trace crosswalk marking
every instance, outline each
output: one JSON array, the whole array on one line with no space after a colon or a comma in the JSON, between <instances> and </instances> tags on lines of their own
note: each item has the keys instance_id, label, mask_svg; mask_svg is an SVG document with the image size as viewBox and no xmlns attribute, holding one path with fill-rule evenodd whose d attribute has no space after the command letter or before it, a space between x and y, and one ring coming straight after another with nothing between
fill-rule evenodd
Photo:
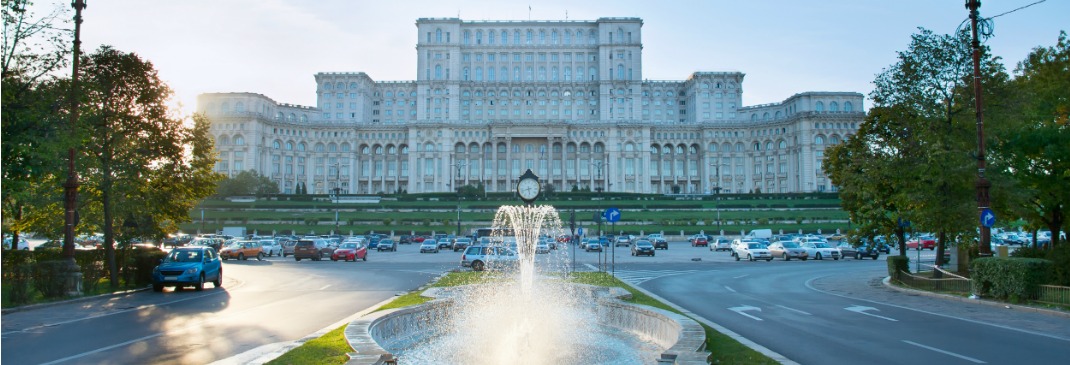
<instances>
[{"instance_id":1,"label":"crosswalk marking","mask_svg":"<svg viewBox=\"0 0 1070 365\"><path fill-rule=\"evenodd\" d=\"M639 285L647 281L663 277L678 275L691 274L707 271L709 270L617 270L615 273L615 277L627 283L634 285Z\"/></svg>"}]
</instances>

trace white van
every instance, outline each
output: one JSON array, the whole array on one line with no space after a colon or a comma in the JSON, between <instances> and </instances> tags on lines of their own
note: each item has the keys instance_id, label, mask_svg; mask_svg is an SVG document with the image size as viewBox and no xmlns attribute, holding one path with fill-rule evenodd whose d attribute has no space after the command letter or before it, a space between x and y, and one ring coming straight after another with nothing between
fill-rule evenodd
<instances>
[{"instance_id":1,"label":"white van","mask_svg":"<svg viewBox=\"0 0 1070 365\"><path fill-rule=\"evenodd\" d=\"M755 238L759 239L770 240L772 236L772 229L756 229L749 232L745 237L748 238Z\"/></svg>"}]
</instances>

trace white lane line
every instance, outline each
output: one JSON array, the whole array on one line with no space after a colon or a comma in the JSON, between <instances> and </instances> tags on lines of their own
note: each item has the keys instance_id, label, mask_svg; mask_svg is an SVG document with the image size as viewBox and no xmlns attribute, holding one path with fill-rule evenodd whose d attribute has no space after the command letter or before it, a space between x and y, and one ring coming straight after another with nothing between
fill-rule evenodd
<instances>
[{"instance_id":1,"label":"white lane line","mask_svg":"<svg viewBox=\"0 0 1070 365\"><path fill-rule=\"evenodd\" d=\"M989 323L971 319L923 310L915 308L860 298L824 291L816 288L812 284L813 281L829 276L815 277L807 280L804 285L811 290L822 293L848 299L868 302L881 305L927 314L940 317L959 320L975 324L989 326L1017 332L1040 336L1058 340L1070 342L1070 338L1044 333L997 324Z\"/></svg>"},{"instance_id":2,"label":"white lane line","mask_svg":"<svg viewBox=\"0 0 1070 365\"><path fill-rule=\"evenodd\" d=\"M734 277L732 278L737 279L743 278L749 276L749 274L744 274L746 275L742 275Z\"/></svg>"},{"instance_id":3,"label":"white lane line","mask_svg":"<svg viewBox=\"0 0 1070 365\"><path fill-rule=\"evenodd\" d=\"M329 284L327 285L326 285L318 289L318 290L322 291L327 289L328 288L332 286L333 285Z\"/></svg>"},{"instance_id":4,"label":"white lane line","mask_svg":"<svg viewBox=\"0 0 1070 365\"><path fill-rule=\"evenodd\" d=\"M739 314L750 318L759 321L763 321L761 318L745 313L747 311L754 311L761 312L761 308L750 306L743 305L745 306L727 308Z\"/></svg>"},{"instance_id":5,"label":"white lane line","mask_svg":"<svg viewBox=\"0 0 1070 365\"><path fill-rule=\"evenodd\" d=\"M981 364L985 364L987 362L973 358L962 355L948 351L924 345L914 342L906 340L902 340L902 342L933 351L941 353L955 357L975 363Z\"/></svg>"},{"instance_id":6,"label":"white lane line","mask_svg":"<svg viewBox=\"0 0 1070 365\"><path fill-rule=\"evenodd\" d=\"M807 315L813 315L809 313L801 310L791 308L781 305L775 305L778 307L792 311L802 314Z\"/></svg>"},{"instance_id":7,"label":"white lane line","mask_svg":"<svg viewBox=\"0 0 1070 365\"><path fill-rule=\"evenodd\" d=\"M872 307L860 306L854 306L843 308L846 310L854 312L865 315L883 319L890 321L898 321L894 319L866 312L871 310L876 311L880 311L877 309Z\"/></svg>"},{"instance_id":8,"label":"white lane line","mask_svg":"<svg viewBox=\"0 0 1070 365\"><path fill-rule=\"evenodd\" d=\"M731 292L736 293L737 291L730 287L726 285L725 284L724 288Z\"/></svg>"}]
</instances>

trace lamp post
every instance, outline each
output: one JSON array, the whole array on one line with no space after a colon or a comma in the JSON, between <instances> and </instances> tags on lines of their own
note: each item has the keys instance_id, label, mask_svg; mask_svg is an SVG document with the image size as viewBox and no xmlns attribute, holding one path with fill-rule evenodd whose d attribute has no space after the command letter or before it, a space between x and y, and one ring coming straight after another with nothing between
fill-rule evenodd
<instances>
[{"instance_id":1,"label":"lamp post","mask_svg":"<svg viewBox=\"0 0 1070 365\"><path fill-rule=\"evenodd\" d=\"M973 83L975 95L975 106L978 152L977 157L977 180L975 184L979 215L989 208L989 188L991 184L985 177L986 163L983 125L982 87L980 77L980 49L978 37L978 23L979 13L977 9L981 6L980 0L966 0L966 8L970 10L970 14L972 39ZM979 229L980 235L978 251L981 257L992 256L990 244L991 236L991 229L981 222Z\"/></svg>"},{"instance_id":2,"label":"lamp post","mask_svg":"<svg viewBox=\"0 0 1070 365\"><path fill-rule=\"evenodd\" d=\"M595 217L597 217L598 225L598 231L597 238L600 245L601 245L602 229L602 219L603 221L601 203L598 203L598 212L596 212ZM602 181L602 171L603 161L600 160L593 163L595 165L597 173L597 180ZM595 189L599 194L599 202L603 198L602 194L603 188L600 182ZM602 254L605 250L604 247L599 252L598 260L600 270L603 266Z\"/></svg>"},{"instance_id":3,"label":"lamp post","mask_svg":"<svg viewBox=\"0 0 1070 365\"><path fill-rule=\"evenodd\" d=\"M716 185L712 189L716 195L715 199L715 203L716 217L718 229L718 235L720 235L721 227L721 222L719 206L721 188L719 185L721 181L719 170L720 164L714 163L710 163L711 166L715 167L716 175Z\"/></svg>"},{"instance_id":4,"label":"lamp post","mask_svg":"<svg viewBox=\"0 0 1070 365\"><path fill-rule=\"evenodd\" d=\"M455 190L457 194L457 222L456 235L459 236L461 235L461 227L460 204L461 196L460 185L454 180L456 179L451 178L451 181L454 185ZM457 167L457 176L456 180L464 180L461 177L461 171L467 164L463 162L458 162L451 165Z\"/></svg>"},{"instance_id":5,"label":"lamp post","mask_svg":"<svg viewBox=\"0 0 1070 365\"><path fill-rule=\"evenodd\" d=\"M66 287L68 295L82 295L82 275L74 257L74 232L76 223L76 205L79 185L77 174L75 170L75 149L72 145L68 150L68 176L64 185L64 205L65 217L63 256L68 266L67 270ZM70 123L71 133L75 134L75 127L79 118L79 90L78 86L80 61L80 26L82 22L81 12L87 7L86 0L73 0L71 4L75 11L75 26L73 46L73 54L72 77L70 95L71 108L70 115Z\"/></svg>"},{"instance_id":6,"label":"lamp post","mask_svg":"<svg viewBox=\"0 0 1070 365\"><path fill-rule=\"evenodd\" d=\"M335 162L337 163L332 164L336 171L335 187L334 188L333 200L336 205L339 201L340 189L340 162ZM334 233L339 234L340 225L339 220L339 208L335 205L335 229Z\"/></svg>"}]
</instances>

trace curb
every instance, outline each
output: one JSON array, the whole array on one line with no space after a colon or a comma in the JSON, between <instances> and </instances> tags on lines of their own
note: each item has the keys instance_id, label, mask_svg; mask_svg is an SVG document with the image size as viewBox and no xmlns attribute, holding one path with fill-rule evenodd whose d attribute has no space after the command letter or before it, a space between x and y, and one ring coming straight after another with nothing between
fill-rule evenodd
<instances>
[{"instance_id":1,"label":"curb","mask_svg":"<svg viewBox=\"0 0 1070 365\"><path fill-rule=\"evenodd\" d=\"M988 299L974 299L941 293L937 293L894 285L890 281L890 276L886 276L882 281L883 285L890 289L905 293L913 294L935 298L969 303L973 303L1025 312L1030 312L1066 318L1070 318L1070 312L1044 308L1007 303Z\"/></svg>"},{"instance_id":2,"label":"curb","mask_svg":"<svg viewBox=\"0 0 1070 365\"><path fill-rule=\"evenodd\" d=\"M144 288L134 289L123 291L75 298L45 303L34 304L9 308L7 308L0 310L0 314L6 314L41 309L60 305L77 303L112 297L125 295L138 292L150 290L149 286Z\"/></svg>"}]
</instances>

